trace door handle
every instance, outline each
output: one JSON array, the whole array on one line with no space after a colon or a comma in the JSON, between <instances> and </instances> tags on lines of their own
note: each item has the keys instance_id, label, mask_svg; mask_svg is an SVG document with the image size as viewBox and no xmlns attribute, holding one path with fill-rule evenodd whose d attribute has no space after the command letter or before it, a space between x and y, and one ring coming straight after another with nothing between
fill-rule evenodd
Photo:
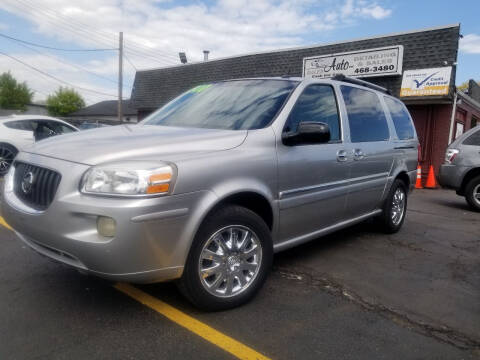
<instances>
[{"instance_id":1,"label":"door handle","mask_svg":"<svg viewBox=\"0 0 480 360\"><path fill-rule=\"evenodd\" d=\"M360 160L364 158L365 156L365 155L361 149L355 149L354 152L354 160Z\"/></svg>"},{"instance_id":2,"label":"door handle","mask_svg":"<svg viewBox=\"0 0 480 360\"><path fill-rule=\"evenodd\" d=\"M397 146L395 147L393 148L395 149L415 149L415 146Z\"/></svg>"},{"instance_id":3,"label":"door handle","mask_svg":"<svg viewBox=\"0 0 480 360\"><path fill-rule=\"evenodd\" d=\"M342 162L344 162L348 160L347 151L345 150L338 150L337 153L337 161Z\"/></svg>"}]
</instances>

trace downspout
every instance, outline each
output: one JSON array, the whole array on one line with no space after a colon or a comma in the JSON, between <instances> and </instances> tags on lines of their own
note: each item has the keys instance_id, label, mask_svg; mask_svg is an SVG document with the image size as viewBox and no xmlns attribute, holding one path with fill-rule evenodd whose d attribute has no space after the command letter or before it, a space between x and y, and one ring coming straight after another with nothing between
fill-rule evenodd
<instances>
[{"instance_id":1,"label":"downspout","mask_svg":"<svg viewBox=\"0 0 480 360\"><path fill-rule=\"evenodd\" d=\"M455 90L454 100L452 110L451 121L449 134L448 145L449 145L452 141L454 126L456 111L457 99L458 95L457 94L457 90Z\"/></svg>"}]
</instances>

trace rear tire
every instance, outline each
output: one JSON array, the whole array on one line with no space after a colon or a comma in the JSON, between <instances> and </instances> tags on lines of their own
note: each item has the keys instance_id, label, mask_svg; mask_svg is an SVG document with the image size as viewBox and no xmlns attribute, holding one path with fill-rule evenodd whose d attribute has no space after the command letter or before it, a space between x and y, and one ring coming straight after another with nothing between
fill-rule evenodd
<instances>
[{"instance_id":1,"label":"rear tire","mask_svg":"<svg viewBox=\"0 0 480 360\"><path fill-rule=\"evenodd\" d=\"M5 143L0 143L0 176L2 176L6 175L9 169L12 164L14 159L18 152L16 148L9 144Z\"/></svg>"},{"instance_id":2,"label":"rear tire","mask_svg":"<svg viewBox=\"0 0 480 360\"><path fill-rule=\"evenodd\" d=\"M407 187L403 181L397 178L393 183L384 204L382 215L380 215L379 219L382 229L385 233L390 234L398 232L402 226L405 219L407 206L407 198L408 196Z\"/></svg>"},{"instance_id":3,"label":"rear tire","mask_svg":"<svg viewBox=\"0 0 480 360\"><path fill-rule=\"evenodd\" d=\"M263 284L271 267L273 256L273 248L270 230L264 221L255 213L245 208L234 205L227 205L211 214L206 218L195 236L184 270L183 275L178 284L180 290L196 307L209 311L215 311L227 309L239 306L249 301L256 294Z\"/></svg>"},{"instance_id":4,"label":"rear tire","mask_svg":"<svg viewBox=\"0 0 480 360\"><path fill-rule=\"evenodd\" d=\"M465 197L467 202L474 211L480 212L480 176L477 176L469 181L465 188Z\"/></svg>"}]
</instances>

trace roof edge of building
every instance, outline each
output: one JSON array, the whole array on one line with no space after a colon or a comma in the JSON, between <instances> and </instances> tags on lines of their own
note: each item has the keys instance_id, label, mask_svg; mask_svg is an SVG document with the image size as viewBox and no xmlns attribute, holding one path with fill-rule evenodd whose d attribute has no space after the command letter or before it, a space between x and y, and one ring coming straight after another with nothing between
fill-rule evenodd
<instances>
[{"instance_id":1,"label":"roof edge of building","mask_svg":"<svg viewBox=\"0 0 480 360\"><path fill-rule=\"evenodd\" d=\"M164 69L168 69L192 65L205 64L211 62L219 61L229 59L233 59L242 57L259 55L263 54L278 53L290 51L314 48L319 47L323 47L332 45L343 44L388 37L406 35L416 33L459 27L460 27L460 23L456 23L452 24L432 27L421 29L386 34L352 39L325 43L320 43L286 48L273 50L268 50L255 52L223 57L205 61L199 61L182 64L172 65L168 66L137 70L136 73L146 72Z\"/></svg>"},{"instance_id":2,"label":"roof edge of building","mask_svg":"<svg viewBox=\"0 0 480 360\"><path fill-rule=\"evenodd\" d=\"M480 102L477 101L471 97L467 94L461 91L457 90L457 95L458 95L464 99L472 105L476 107L480 110Z\"/></svg>"}]
</instances>

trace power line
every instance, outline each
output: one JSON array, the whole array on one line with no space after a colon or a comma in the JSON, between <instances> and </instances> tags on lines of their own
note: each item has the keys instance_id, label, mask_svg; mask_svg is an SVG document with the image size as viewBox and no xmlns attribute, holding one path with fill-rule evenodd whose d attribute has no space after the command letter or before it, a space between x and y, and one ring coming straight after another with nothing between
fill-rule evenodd
<instances>
[{"instance_id":1,"label":"power line","mask_svg":"<svg viewBox=\"0 0 480 360\"><path fill-rule=\"evenodd\" d=\"M142 52L146 54L149 54L160 57L169 58L173 60L178 61L178 57L175 55L157 50L158 49L153 49L146 46L137 42L132 40L128 40L128 41L133 49L139 52Z\"/></svg>"},{"instance_id":2,"label":"power line","mask_svg":"<svg viewBox=\"0 0 480 360\"><path fill-rule=\"evenodd\" d=\"M58 62L72 67L88 73L92 75L101 79L103 79L115 84L118 84L118 82L114 80L96 73L89 70L77 64L72 63L64 61L56 57L49 54L30 47L24 44L20 43L19 45L35 52L42 55L50 58ZM132 84L128 85L123 85L126 87L132 86Z\"/></svg>"},{"instance_id":3,"label":"power line","mask_svg":"<svg viewBox=\"0 0 480 360\"><path fill-rule=\"evenodd\" d=\"M125 52L123 55L124 57L131 66L132 66L135 71L137 71L137 68L136 67L130 60L126 55Z\"/></svg>"},{"instance_id":4,"label":"power line","mask_svg":"<svg viewBox=\"0 0 480 360\"><path fill-rule=\"evenodd\" d=\"M41 19L42 22L46 22L58 28L59 27L65 30L75 34L78 36L87 37L89 41L100 43L103 45L110 45L114 39L107 38L106 36L87 30L88 26L82 27L76 27L74 23L71 19L65 20L59 17L58 13L55 13L50 10L43 8L36 7L31 4L25 2L21 0L15 0L15 2L9 4L18 9L24 13L30 12L31 17ZM100 40L99 36L104 37Z\"/></svg>"},{"instance_id":5,"label":"power line","mask_svg":"<svg viewBox=\"0 0 480 360\"><path fill-rule=\"evenodd\" d=\"M27 3L23 0L16 0L13 6L18 8L20 4L25 8L33 11L32 15L35 16L43 14L42 21L46 21L55 26L59 26L74 34L84 37L87 36L89 40L104 44L111 44L112 39L108 37L106 32L101 33L97 30L89 30L90 26L62 15L55 11L50 9L40 8ZM129 53L133 56L151 59L165 65L167 58L170 64L177 63L177 56L153 50L133 41L128 40L130 48ZM111 37L116 35L110 32ZM158 60L163 57L164 61Z\"/></svg>"},{"instance_id":6,"label":"power line","mask_svg":"<svg viewBox=\"0 0 480 360\"><path fill-rule=\"evenodd\" d=\"M23 40L16 38L0 33L0 37L2 37L15 41L32 46L42 48L58 51L73 52L89 52L102 51L106 51L119 50L115 48L111 48L83 49L70 49L60 48L43 45L38 44Z\"/></svg>"},{"instance_id":7,"label":"power line","mask_svg":"<svg viewBox=\"0 0 480 360\"><path fill-rule=\"evenodd\" d=\"M0 55L1 54L9 58L22 64L27 67L36 71L44 75L68 86L70 86L77 89L94 93L106 96L108 96L116 98L118 96L110 94L101 92L96 90L85 88L78 86L72 84L68 82L58 78L31 65L26 63L19 59L15 57L0 51Z\"/></svg>"},{"instance_id":8,"label":"power line","mask_svg":"<svg viewBox=\"0 0 480 360\"><path fill-rule=\"evenodd\" d=\"M166 59L159 59L159 58L152 55L143 54L133 51L126 47L124 51L132 56L156 62L163 65L167 64L168 65L172 65L177 63L172 61L174 60Z\"/></svg>"}]
</instances>

